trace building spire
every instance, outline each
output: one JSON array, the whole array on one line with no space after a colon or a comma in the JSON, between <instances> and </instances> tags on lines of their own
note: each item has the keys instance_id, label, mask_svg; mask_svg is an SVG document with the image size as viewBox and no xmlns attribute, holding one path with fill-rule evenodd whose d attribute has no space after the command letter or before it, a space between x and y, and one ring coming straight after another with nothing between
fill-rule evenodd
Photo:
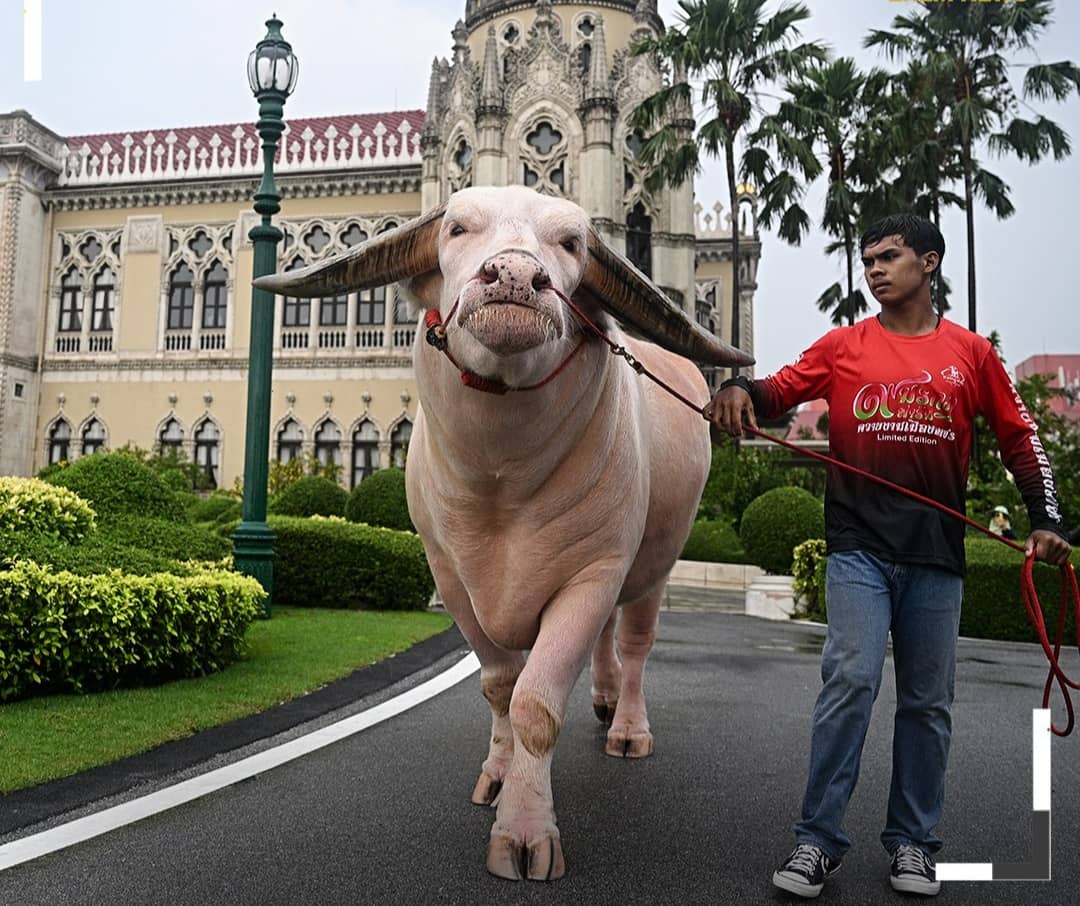
<instances>
[{"instance_id":1,"label":"building spire","mask_svg":"<svg viewBox=\"0 0 1080 906\"><path fill-rule=\"evenodd\" d=\"M595 27L591 39L592 45L590 63L585 93L585 100L610 100L612 96L608 66L603 19L601 15L596 15L594 21Z\"/></svg>"},{"instance_id":2,"label":"building spire","mask_svg":"<svg viewBox=\"0 0 1080 906\"><path fill-rule=\"evenodd\" d=\"M453 46L453 61L455 65L460 65L467 59L469 51L468 46L468 31L463 21L459 19L452 30Z\"/></svg>"},{"instance_id":3,"label":"building spire","mask_svg":"<svg viewBox=\"0 0 1080 906\"><path fill-rule=\"evenodd\" d=\"M501 110L503 106L502 94L499 75L498 46L494 25L489 25L483 63L480 97L480 106L492 111Z\"/></svg>"}]
</instances>

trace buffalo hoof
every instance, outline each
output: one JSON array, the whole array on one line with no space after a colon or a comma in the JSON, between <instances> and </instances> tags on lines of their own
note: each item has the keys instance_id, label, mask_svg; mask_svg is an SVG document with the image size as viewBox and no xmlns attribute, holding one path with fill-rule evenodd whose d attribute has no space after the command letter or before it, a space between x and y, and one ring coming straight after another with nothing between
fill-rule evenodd
<instances>
[{"instance_id":1,"label":"buffalo hoof","mask_svg":"<svg viewBox=\"0 0 1080 906\"><path fill-rule=\"evenodd\" d=\"M608 732L605 750L606 754L616 757L631 758L642 758L650 756L653 752L653 737L649 731L629 732L612 730Z\"/></svg>"},{"instance_id":2,"label":"buffalo hoof","mask_svg":"<svg viewBox=\"0 0 1080 906\"><path fill-rule=\"evenodd\" d=\"M513 836L493 832L489 845L486 867L491 874L509 880L524 880L553 881L565 875L565 866L558 831L557 830L525 843Z\"/></svg>"},{"instance_id":3,"label":"buffalo hoof","mask_svg":"<svg viewBox=\"0 0 1080 906\"><path fill-rule=\"evenodd\" d=\"M482 771L474 788L471 798L472 803L489 806L494 804L502 788L503 783Z\"/></svg>"},{"instance_id":4,"label":"buffalo hoof","mask_svg":"<svg viewBox=\"0 0 1080 906\"><path fill-rule=\"evenodd\" d=\"M610 726L615 717L616 704L609 704L601 700L594 700L593 705L595 715L600 722Z\"/></svg>"}]
</instances>

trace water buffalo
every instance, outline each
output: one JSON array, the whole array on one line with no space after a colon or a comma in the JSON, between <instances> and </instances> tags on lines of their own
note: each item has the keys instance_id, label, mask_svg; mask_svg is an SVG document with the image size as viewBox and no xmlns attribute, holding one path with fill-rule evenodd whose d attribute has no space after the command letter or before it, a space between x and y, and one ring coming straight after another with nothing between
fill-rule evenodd
<instances>
[{"instance_id":1,"label":"water buffalo","mask_svg":"<svg viewBox=\"0 0 1080 906\"><path fill-rule=\"evenodd\" d=\"M471 801L497 805L487 856L487 870L503 878L554 880L566 869L553 807L550 768L571 689L591 654L593 709L609 725L605 751L617 757L644 757L654 750L642 687L643 666L653 643L665 582L690 530L710 463L709 429L702 417L613 356L568 305L568 298L613 341L686 397L705 403L708 386L691 359L710 364L750 364L752 359L699 328L623 257L606 245L578 204L517 187L460 190L441 207L317 266L257 281L265 289L292 296L324 296L397 282L427 316L413 353L420 404L406 462L409 511L424 544L439 594L481 662L481 689L492 710L491 740ZM616 319L644 338L626 336Z\"/></svg>"}]
</instances>

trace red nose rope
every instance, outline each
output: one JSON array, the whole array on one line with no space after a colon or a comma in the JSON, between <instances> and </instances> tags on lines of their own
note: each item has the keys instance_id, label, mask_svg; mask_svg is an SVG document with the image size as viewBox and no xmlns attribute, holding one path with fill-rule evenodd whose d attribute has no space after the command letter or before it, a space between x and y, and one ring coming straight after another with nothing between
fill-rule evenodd
<instances>
[{"instance_id":1,"label":"red nose rope","mask_svg":"<svg viewBox=\"0 0 1080 906\"><path fill-rule=\"evenodd\" d=\"M1026 611L1049 663L1049 672L1044 686L1042 708L1047 708L1055 679L1064 700L1068 721L1063 731L1051 722L1052 733L1062 737L1070 735L1075 725L1074 708L1069 689L1080 689L1080 683L1070 679L1059 664L1066 612L1071 598L1077 633L1077 646L1080 651L1080 589L1072 563L1061 565L1062 588L1055 641L1051 646L1033 578L1034 552L1027 554L1024 546L995 534L970 518L932 499L885 479L820 453L802 448L744 424L743 429L751 434L857 475L918 501L959 520L994 539L1026 555L1021 571L1021 594ZM543 381L527 387L511 388L497 379L485 378L461 368L448 352L445 328L438 310L432 309L426 312L427 342L444 353L459 370L466 386L501 394L511 390L528 390L543 386L561 371L583 346L585 337L556 370ZM554 288L549 287L595 335L607 344L612 354L624 358L634 371L647 377L707 420L706 407L695 404L649 370L624 347L614 343L590 320L572 300ZM456 301L446 321L451 320L457 307Z\"/></svg>"}]
</instances>

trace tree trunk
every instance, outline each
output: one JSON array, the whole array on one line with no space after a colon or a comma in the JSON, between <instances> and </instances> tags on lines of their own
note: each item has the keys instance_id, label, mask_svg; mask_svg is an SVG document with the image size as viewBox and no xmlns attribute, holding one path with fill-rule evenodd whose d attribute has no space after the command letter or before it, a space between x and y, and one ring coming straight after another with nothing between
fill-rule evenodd
<instances>
[{"instance_id":1,"label":"tree trunk","mask_svg":"<svg viewBox=\"0 0 1080 906\"><path fill-rule=\"evenodd\" d=\"M735 178L734 141L727 141L725 147L726 167L732 228L732 300L731 345L741 349L740 312L741 307L740 288L740 243L738 198ZM738 376L739 370L737 365L732 365L732 377Z\"/></svg>"},{"instance_id":2,"label":"tree trunk","mask_svg":"<svg viewBox=\"0 0 1080 906\"><path fill-rule=\"evenodd\" d=\"M945 296L944 287L944 280L940 262L939 267L935 273L933 284L934 288L934 300L935 306L939 319L943 317ZM933 223L940 231L940 198L936 191L931 194L931 204Z\"/></svg>"},{"instance_id":3,"label":"tree trunk","mask_svg":"<svg viewBox=\"0 0 1080 906\"><path fill-rule=\"evenodd\" d=\"M964 142L962 150L963 158L966 216L968 277L968 306L969 330L976 332L976 281L975 258L974 213L973 168L970 140Z\"/></svg>"},{"instance_id":4,"label":"tree trunk","mask_svg":"<svg viewBox=\"0 0 1080 906\"><path fill-rule=\"evenodd\" d=\"M848 322L849 326L853 326L855 318L854 304L853 293L854 295L853 272L853 240L850 222L845 221L844 230L844 235L847 271L847 282Z\"/></svg>"}]
</instances>

